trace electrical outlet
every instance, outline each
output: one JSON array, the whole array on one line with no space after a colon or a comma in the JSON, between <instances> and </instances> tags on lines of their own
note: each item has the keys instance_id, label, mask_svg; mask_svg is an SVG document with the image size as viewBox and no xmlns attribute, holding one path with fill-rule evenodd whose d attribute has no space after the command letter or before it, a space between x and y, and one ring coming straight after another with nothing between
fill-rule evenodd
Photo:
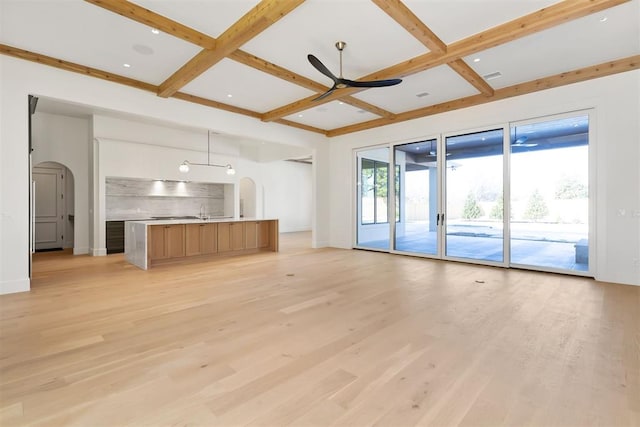
<instances>
[{"instance_id":1,"label":"electrical outlet","mask_svg":"<svg viewBox=\"0 0 640 427\"><path fill-rule=\"evenodd\" d=\"M617 215L620 216L625 216L626 214L626 209L617 209Z\"/></svg>"}]
</instances>

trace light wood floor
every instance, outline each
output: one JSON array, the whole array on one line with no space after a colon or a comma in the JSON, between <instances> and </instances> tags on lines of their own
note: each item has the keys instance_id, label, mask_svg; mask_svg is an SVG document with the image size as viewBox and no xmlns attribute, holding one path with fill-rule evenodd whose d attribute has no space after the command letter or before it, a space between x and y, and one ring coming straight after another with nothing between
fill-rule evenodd
<instances>
[{"instance_id":1,"label":"light wood floor","mask_svg":"<svg viewBox=\"0 0 640 427\"><path fill-rule=\"evenodd\" d=\"M282 235L281 252L162 266L144 272L126 263L122 255L103 257L73 256L57 253L36 254L32 292L0 296L0 425L95 426L297 425L392 426L510 425L515 426L640 426L640 287L599 283L589 279L444 262L355 250L308 249L309 234Z\"/></svg>"}]
</instances>

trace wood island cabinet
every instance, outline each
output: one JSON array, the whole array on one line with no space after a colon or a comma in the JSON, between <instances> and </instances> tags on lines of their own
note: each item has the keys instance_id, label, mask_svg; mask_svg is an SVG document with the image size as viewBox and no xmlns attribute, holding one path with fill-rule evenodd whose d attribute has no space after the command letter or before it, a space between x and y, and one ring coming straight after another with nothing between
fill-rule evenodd
<instances>
[{"instance_id":1,"label":"wood island cabinet","mask_svg":"<svg viewBox=\"0 0 640 427\"><path fill-rule=\"evenodd\" d=\"M185 224L177 224L175 225L156 225L150 226L149 239L149 258L153 260L183 257L185 256Z\"/></svg>"},{"instance_id":2,"label":"wood island cabinet","mask_svg":"<svg viewBox=\"0 0 640 427\"><path fill-rule=\"evenodd\" d=\"M245 221L245 249L259 249L268 248L270 243L269 235L270 236L271 221Z\"/></svg>"},{"instance_id":3,"label":"wood island cabinet","mask_svg":"<svg viewBox=\"0 0 640 427\"><path fill-rule=\"evenodd\" d=\"M262 251L278 252L278 220L242 220L240 221L222 221L154 224L141 221L132 221L125 231L130 247L129 252L125 254L128 260L134 264L144 269L163 263L175 262L188 257L222 256L246 254ZM139 242L145 242L142 246Z\"/></svg>"},{"instance_id":4,"label":"wood island cabinet","mask_svg":"<svg viewBox=\"0 0 640 427\"><path fill-rule=\"evenodd\" d=\"M254 221L248 221L244 223L245 227L245 249L258 249L258 222Z\"/></svg>"},{"instance_id":5,"label":"wood island cabinet","mask_svg":"<svg viewBox=\"0 0 640 427\"><path fill-rule=\"evenodd\" d=\"M185 255L190 256L212 254L217 252L217 224L213 223L208 223L204 224L185 224Z\"/></svg>"},{"instance_id":6,"label":"wood island cabinet","mask_svg":"<svg viewBox=\"0 0 640 427\"><path fill-rule=\"evenodd\" d=\"M245 229L243 222L235 222L231 223L218 223L218 252L225 252L241 250L245 249L244 233Z\"/></svg>"},{"instance_id":7,"label":"wood island cabinet","mask_svg":"<svg viewBox=\"0 0 640 427\"><path fill-rule=\"evenodd\" d=\"M257 221L258 231L258 248L262 249L271 247L271 241L270 236L272 233L272 227L276 224L272 221Z\"/></svg>"}]
</instances>

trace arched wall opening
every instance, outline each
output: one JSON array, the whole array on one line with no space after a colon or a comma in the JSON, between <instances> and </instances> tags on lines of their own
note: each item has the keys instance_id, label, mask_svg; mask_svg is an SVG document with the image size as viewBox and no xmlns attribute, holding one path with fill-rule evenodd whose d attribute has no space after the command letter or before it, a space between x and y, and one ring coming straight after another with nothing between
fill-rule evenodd
<instances>
[{"instance_id":1,"label":"arched wall opening","mask_svg":"<svg viewBox=\"0 0 640 427\"><path fill-rule=\"evenodd\" d=\"M256 185L252 178L244 177L239 180L240 215L240 217L255 218L257 213Z\"/></svg>"}]
</instances>

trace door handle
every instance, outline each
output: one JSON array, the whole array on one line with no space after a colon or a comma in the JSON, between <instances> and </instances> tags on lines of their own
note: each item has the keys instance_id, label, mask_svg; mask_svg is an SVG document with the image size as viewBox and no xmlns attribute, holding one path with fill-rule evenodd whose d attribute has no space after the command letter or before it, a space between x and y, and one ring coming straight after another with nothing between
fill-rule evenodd
<instances>
[{"instance_id":1,"label":"door handle","mask_svg":"<svg viewBox=\"0 0 640 427\"><path fill-rule=\"evenodd\" d=\"M437 216L437 220L436 225L438 226L440 222L440 215L438 212Z\"/></svg>"}]
</instances>

